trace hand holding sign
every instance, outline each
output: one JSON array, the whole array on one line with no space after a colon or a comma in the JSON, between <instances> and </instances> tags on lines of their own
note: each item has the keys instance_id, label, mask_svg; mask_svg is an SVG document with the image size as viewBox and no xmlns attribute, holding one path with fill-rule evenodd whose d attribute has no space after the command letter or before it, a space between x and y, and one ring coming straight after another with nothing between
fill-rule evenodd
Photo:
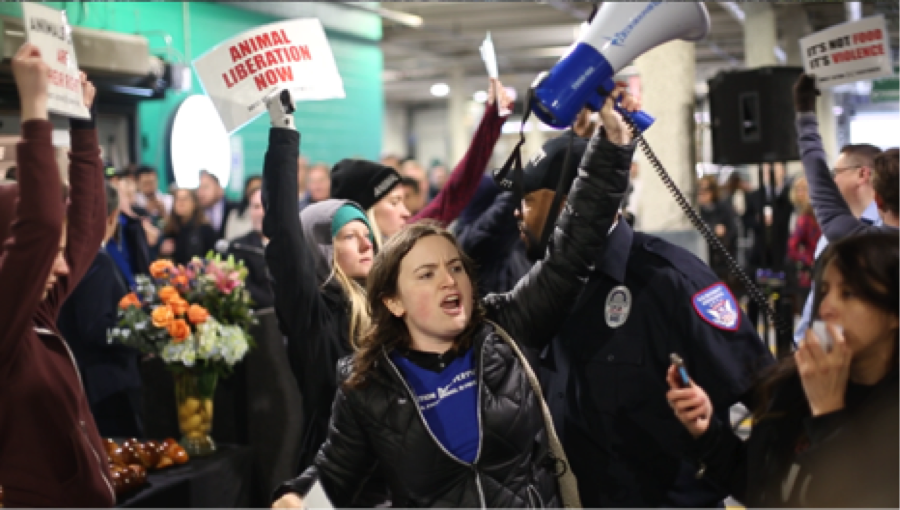
<instances>
[{"instance_id":1,"label":"hand holding sign","mask_svg":"<svg viewBox=\"0 0 900 510\"><path fill-rule=\"evenodd\" d=\"M48 94L48 67L42 58L40 50L35 45L26 42L19 49L12 59L12 70L19 94L22 111L22 122L38 119L47 120L48 116L47 106Z\"/></svg>"},{"instance_id":2,"label":"hand holding sign","mask_svg":"<svg viewBox=\"0 0 900 510\"><path fill-rule=\"evenodd\" d=\"M490 81L487 104L492 105L495 101L498 101L498 113L501 117L509 115L512 110L513 102L509 94L501 82L497 79L491 78Z\"/></svg>"},{"instance_id":3,"label":"hand holding sign","mask_svg":"<svg viewBox=\"0 0 900 510\"><path fill-rule=\"evenodd\" d=\"M811 112L815 112L816 108L816 98L820 93L816 86L815 77L811 75L801 74L798 78L794 86L794 104L796 113Z\"/></svg>"},{"instance_id":4,"label":"hand holding sign","mask_svg":"<svg viewBox=\"0 0 900 510\"><path fill-rule=\"evenodd\" d=\"M88 81L85 72L79 72L80 79L83 93L83 97L84 105L88 110L90 110L96 95L96 89L92 82Z\"/></svg>"},{"instance_id":5,"label":"hand holding sign","mask_svg":"<svg viewBox=\"0 0 900 510\"><path fill-rule=\"evenodd\" d=\"M54 113L71 117L86 119L90 118L90 113L83 103L83 93L72 38L72 30L67 21L65 13L46 6L33 3L22 3L26 40L37 47L45 65L47 108Z\"/></svg>"}]
</instances>

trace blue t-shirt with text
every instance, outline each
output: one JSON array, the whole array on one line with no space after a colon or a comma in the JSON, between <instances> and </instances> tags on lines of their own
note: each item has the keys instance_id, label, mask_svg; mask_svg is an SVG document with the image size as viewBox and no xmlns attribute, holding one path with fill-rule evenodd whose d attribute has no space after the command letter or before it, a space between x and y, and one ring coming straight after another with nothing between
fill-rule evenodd
<instances>
[{"instance_id":1,"label":"blue t-shirt with text","mask_svg":"<svg viewBox=\"0 0 900 510\"><path fill-rule=\"evenodd\" d=\"M394 350L391 354L391 358L397 365L417 398L417 402L428 426L445 449L464 462L473 463L478 453L480 437L478 418L477 380L475 374L472 349L458 357L439 373L420 367Z\"/></svg>"}]
</instances>

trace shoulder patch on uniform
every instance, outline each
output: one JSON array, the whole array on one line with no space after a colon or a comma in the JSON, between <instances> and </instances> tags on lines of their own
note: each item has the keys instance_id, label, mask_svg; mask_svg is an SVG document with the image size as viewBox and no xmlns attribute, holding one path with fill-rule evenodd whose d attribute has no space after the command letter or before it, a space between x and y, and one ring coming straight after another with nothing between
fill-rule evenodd
<instances>
[{"instance_id":1,"label":"shoulder patch on uniform","mask_svg":"<svg viewBox=\"0 0 900 510\"><path fill-rule=\"evenodd\" d=\"M726 285L720 282L704 289L695 294L692 299L692 305L699 316L713 326L726 331L736 331L740 325L741 312L736 300Z\"/></svg>"}]
</instances>

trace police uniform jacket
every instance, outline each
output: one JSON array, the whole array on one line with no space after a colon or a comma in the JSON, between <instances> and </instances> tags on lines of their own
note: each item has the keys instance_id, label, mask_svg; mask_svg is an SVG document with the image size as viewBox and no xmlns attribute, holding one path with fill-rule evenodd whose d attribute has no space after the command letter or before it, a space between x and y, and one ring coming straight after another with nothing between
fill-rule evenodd
<instances>
[{"instance_id":1,"label":"police uniform jacket","mask_svg":"<svg viewBox=\"0 0 900 510\"><path fill-rule=\"evenodd\" d=\"M543 358L543 373L552 413L577 480L584 507L710 506L718 504L726 494L693 477L696 470L682 460L691 439L666 401L666 375L672 352L681 355L692 378L707 391L726 424L731 404L748 401L753 376L759 368L774 361L728 290L706 265L687 251L658 238L633 231L625 222L620 221L611 234L606 250L573 311Z\"/></svg>"}]
</instances>

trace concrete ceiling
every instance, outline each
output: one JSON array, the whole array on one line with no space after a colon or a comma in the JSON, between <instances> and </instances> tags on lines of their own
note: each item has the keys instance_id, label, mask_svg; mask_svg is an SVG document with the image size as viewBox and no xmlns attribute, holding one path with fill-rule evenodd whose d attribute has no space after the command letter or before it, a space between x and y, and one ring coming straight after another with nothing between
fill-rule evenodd
<instances>
[{"instance_id":1,"label":"concrete ceiling","mask_svg":"<svg viewBox=\"0 0 900 510\"><path fill-rule=\"evenodd\" d=\"M478 50L486 34L490 30L498 56L501 79L520 92L526 89L538 73L553 66L575 39L578 27L591 11L592 3L549 0L541 3L519 2L381 2L381 8L417 15L424 21L418 29L383 18L384 81L386 101L396 104L442 102L446 99L432 97L430 86L439 82L450 83L451 68L461 65L465 78L465 93L470 96L487 85L486 72ZM716 2L706 2L711 19L712 31L705 41L697 43L697 81L701 84L721 70L744 66L744 32L742 23L722 5ZM846 21L846 6L839 2L803 3L813 32ZM867 16L879 11L887 13L895 47L897 39L897 2L864 4L862 15ZM797 21L780 13L784 6L776 4L779 26ZM797 44L797 41L782 41L782 44Z\"/></svg>"}]
</instances>

